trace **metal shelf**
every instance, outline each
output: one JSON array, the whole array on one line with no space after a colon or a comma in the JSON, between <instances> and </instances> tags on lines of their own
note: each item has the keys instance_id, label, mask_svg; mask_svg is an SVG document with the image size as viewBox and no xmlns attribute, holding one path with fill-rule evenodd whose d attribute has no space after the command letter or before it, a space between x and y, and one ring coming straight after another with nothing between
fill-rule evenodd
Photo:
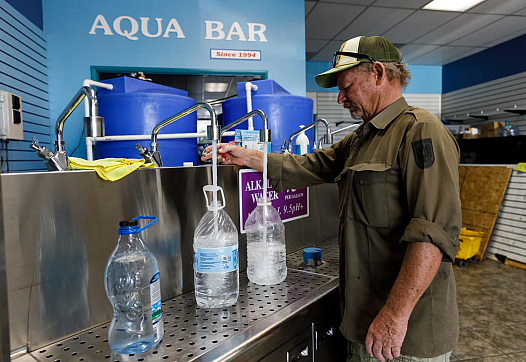
<instances>
[{"instance_id":1,"label":"metal shelf","mask_svg":"<svg viewBox=\"0 0 526 362\"><path fill-rule=\"evenodd\" d=\"M110 350L107 338L109 322L34 351L30 354L36 361L47 362L91 361L98 360L117 362L166 361L192 361L198 359L206 353L235 336L247 331L266 318L295 303L294 311L303 307L302 297L309 304L310 295L336 279L338 271L338 243L336 237L315 245L324 251L323 264L316 268L299 266L298 260L302 260L302 250L287 255L288 275L284 282L269 286L260 286L250 282L245 272L240 273L240 287L239 298L235 305L219 309L202 308L197 305L193 291L162 302L165 333L163 339L156 347L145 353L134 355L119 355Z\"/></svg>"},{"instance_id":2,"label":"metal shelf","mask_svg":"<svg viewBox=\"0 0 526 362\"><path fill-rule=\"evenodd\" d=\"M526 114L526 109L524 108L513 108L509 109L505 109L502 111L506 112L513 113L517 114L522 115Z\"/></svg>"}]
</instances>

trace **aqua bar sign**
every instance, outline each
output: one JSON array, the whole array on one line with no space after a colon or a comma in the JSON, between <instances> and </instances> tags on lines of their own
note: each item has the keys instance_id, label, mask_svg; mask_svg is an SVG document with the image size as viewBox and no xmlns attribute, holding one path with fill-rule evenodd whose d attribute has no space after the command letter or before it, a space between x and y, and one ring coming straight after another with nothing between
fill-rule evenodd
<instances>
[{"instance_id":1,"label":"aqua bar sign","mask_svg":"<svg viewBox=\"0 0 526 362\"><path fill-rule=\"evenodd\" d=\"M174 18L167 20L160 18L156 18L152 20L148 17L139 17L138 20L130 16L119 16L114 19L109 21L102 14L98 14L93 22L89 34L92 35L99 35L112 36L116 34L130 40L135 41L139 39L139 35L146 38L158 38L156 37L170 38L171 35L177 38L186 38L183 30L178 21ZM239 22L233 22L230 26L226 28L222 21L204 21L205 31L205 40L222 40L233 41L231 40L254 42L267 42L265 35L266 25L261 23L246 23L246 26L241 26Z\"/></svg>"}]
</instances>

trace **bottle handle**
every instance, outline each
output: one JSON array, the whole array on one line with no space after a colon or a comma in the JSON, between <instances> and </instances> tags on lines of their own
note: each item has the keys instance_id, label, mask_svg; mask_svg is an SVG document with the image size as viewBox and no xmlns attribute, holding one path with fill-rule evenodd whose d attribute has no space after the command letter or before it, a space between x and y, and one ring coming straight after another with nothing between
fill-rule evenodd
<instances>
[{"instance_id":1,"label":"bottle handle","mask_svg":"<svg viewBox=\"0 0 526 362\"><path fill-rule=\"evenodd\" d=\"M158 220L158 218L154 216L139 216L132 219L133 220L137 220L142 219L153 220L145 226L139 229L137 232L140 232L151 226L157 222Z\"/></svg>"},{"instance_id":2,"label":"bottle handle","mask_svg":"<svg viewBox=\"0 0 526 362\"><path fill-rule=\"evenodd\" d=\"M226 204L224 193L223 189L221 187L212 185L207 185L203 187L203 192L205 196L206 202L207 207L209 207L209 202L207 194L207 191L214 192L220 191L222 196L223 202L221 207L218 208L224 208Z\"/></svg>"}]
</instances>

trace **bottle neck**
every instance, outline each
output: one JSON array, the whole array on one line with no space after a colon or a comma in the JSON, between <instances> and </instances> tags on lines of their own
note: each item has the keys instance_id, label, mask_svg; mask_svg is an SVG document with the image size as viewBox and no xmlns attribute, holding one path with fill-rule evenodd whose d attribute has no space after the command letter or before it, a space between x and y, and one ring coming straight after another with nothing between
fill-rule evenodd
<instances>
[{"instance_id":1,"label":"bottle neck","mask_svg":"<svg viewBox=\"0 0 526 362\"><path fill-rule=\"evenodd\" d=\"M118 241L117 249L117 253L124 253L141 252L145 250L146 248L143 242L139 237L138 234L131 234L127 235L120 235Z\"/></svg>"}]
</instances>

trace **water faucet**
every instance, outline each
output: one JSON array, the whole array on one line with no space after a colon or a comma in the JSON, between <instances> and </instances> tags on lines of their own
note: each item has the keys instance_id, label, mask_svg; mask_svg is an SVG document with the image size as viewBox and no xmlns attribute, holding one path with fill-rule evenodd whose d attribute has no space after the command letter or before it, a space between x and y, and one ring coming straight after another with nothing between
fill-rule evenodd
<instances>
[{"instance_id":1,"label":"water faucet","mask_svg":"<svg viewBox=\"0 0 526 362\"><path fill-rule=\"evenodd\" d=\"M220 138L220 126L218 125L215 110L207 103L203 102L199 102L160 122L153 128L151 138L150 150L137 143L134 147L139 150L140 155L148 162L155 162L159 168L163 166L161 156L158 149L159 145L157 141L159 131L164 127L180 119L181 118L194 112L201 108L205 108L210 113L211 121L211 125L207 127L207 134L209 139L218 141Z\"/></svg>"},{"instance_id":2,"label":"water faucet","mask_svg":"<svg viewBox=\"0 0 526 362\"><path fill-rule=\"evenodd\" d=\"M335 131L331 133L327 136L327 134L323 137L319 139L318 144L318 149L322 149L322 143L328 144L333 143L333 135L344 131L352 129L353 130L357 128L361 125L362 125L362 122L358 123L356 123L342 128Z\"/></svg>"},{"instance_id":3,"label":"water faucet","mask_svg":"<svg viewBox=\"0 0 526 362\"><path fill-rule=\"evenodd\" d=\"M268 120L264 112L260 110L254 110L250 112L239 118L228 125L222 128L220 132L221 138L225 132L241 123L255 115L259 115L262 119L264 128L260 130L260 142L271 142L271 132L268 126Z\"/></svg>"},{"instance_id":4,"label":"water faucet","mask_svg":"<svg viewBox=\"0 0 526 362\"><path fill-rule=\"evenodd\" d=\"M47 167L50 171L67 171L69 168L69 160L65 150L65 143L63 139L63 131L65 122L85 97L88 101L88 116L84 117L84 128L86 136L95 137L104 136L104 127L103 118L98 116L98 107L97 98L93 89L89 86L83 86L75 95L59 116L56 123L55 132L55 139L54 143L55 149L55 153L39 145L38 140L33 140L30 148L36 150L39 157L44 159Z\"/></svg>"},{"instance_id":5,"label":"water faucet","mask_svg":"<svg viewBox=\"0 0 526 362\"><path fill-rule=\"evenodd\" d=\"M282 153L288 153L292 154L292 139L297 135L315 126L320 123L325 124L326 128L326 133L322 139L324 139L326 143L332 143L332 136L329 122L322 118L321 118L298 130L291 134L288 140L288 148L286 139L281 147ZM314 142L314 146L316 146L316 142Z\"/></svg>"}]
</instances>

